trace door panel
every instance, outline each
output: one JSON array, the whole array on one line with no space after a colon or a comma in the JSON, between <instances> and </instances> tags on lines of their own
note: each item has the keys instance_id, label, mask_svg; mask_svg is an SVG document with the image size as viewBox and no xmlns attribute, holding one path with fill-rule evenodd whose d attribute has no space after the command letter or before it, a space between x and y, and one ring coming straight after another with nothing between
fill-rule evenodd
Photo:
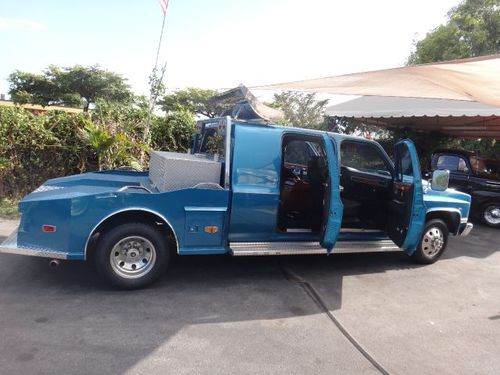
<instances>
[{"instance_id":1,"label":"door panel","mask_svg":"<svg viewBox=\"0 0 500 375\"><path fill-rule=\"evenodd\" d=\"M340 197L338 159L333 140L326 134L323 137L327 159L329 176L324 196L324 210L323 221L320 243L322 247L326 248L328 253L330 253L334 247L341 229L343 206Z\"/></svg>"},{"instance_id":2,"label":"door panel","mask_svg":"<svg viewBox=\"0 0 500 375\"><path fill-rule=\"evenodd\" d=\"M232 203L231 205L229 237L229 241L271 241L276 232L276 219L278 211L280 191L279 185L280 165L279 151L281 147L281 130L269 128L264 131L258 126L234 126L234 153L231 168Z\"/></svg>"},{"instance_id":3,"label":"door panel","mask_svg":"<svg viewBox=\"0 0 500 375\"><path fill-rule=\"evenodd\" d=\"M388 225L388 232L389 236L398 246L402 248L410 254L412 254L419 242L425 222L425 209L423 201L423 191L420 168L418 157L413 141L407 140L395 144L395 154L396 174L393 185L391 201L389 207L390 213L390 217Z\"/></svg>"}]
</instances>

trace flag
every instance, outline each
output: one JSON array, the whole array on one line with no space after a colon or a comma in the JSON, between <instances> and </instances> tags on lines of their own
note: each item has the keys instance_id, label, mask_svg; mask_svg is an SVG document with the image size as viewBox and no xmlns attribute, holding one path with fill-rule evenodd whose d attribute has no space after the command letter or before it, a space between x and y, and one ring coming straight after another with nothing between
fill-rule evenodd
<instances>
[{"instance_id":1,"label":"flag","mask_svg":"<svg viewBox=\"0 0 500 375\"><path fill-rule=\"evenodd\" d=\"M166 14L166 13L168 6L169 0L159 0L160 5L164 14L165 16Z\"/></svg>"}]
</instances>

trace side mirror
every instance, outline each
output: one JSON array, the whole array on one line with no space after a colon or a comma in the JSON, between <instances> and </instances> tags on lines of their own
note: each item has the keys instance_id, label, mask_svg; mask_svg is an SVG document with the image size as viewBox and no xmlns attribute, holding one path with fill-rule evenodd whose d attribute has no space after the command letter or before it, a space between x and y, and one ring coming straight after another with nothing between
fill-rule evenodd
<instances>
[{"instance_id":1,"label":"side mirror","mask_svg":"<svg viewBox=\"0 0 500 375\"><path fill-rule=\"evenodd\" d=\"M450 172L449 170L435 170L432 175L431 186L432 189L436 191L443 191L447 189L449 184L449 180Z\"/></svg>"}]
</instances>

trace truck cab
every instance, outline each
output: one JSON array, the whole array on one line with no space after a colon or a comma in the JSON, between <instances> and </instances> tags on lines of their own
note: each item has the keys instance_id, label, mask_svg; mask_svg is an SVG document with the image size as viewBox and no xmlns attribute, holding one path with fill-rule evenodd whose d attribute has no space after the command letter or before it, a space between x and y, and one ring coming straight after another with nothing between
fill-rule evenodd
<instances>
[{"instance_id":1,"label":"truck cab","mask_svg":"<svg viewBox=\"0 0 500 375\"><path fill-rule=\"evenodd\" d=\"M450 170L450 187L471 195L472 199L471 213L485 224L491 227L500 228L500 174L498 168L498 161L490 160L481 157L473 152L458 150L443 149L434 151L431 160L431 170Z\"/></svg>"},{"instance_id":2,"label":"truck cab","mask_svg":"<svg viewBox=\"0 0 500 375\"><path fill-rule=\"evenodd\" d=\"M422 181L416 149L409 139L395 145L394 163L378 143L361 138L320 131L256 123L234 122L229 117L200 121L190 154L152 152L149 172L109 171L57 178L48 181L20 202L21 220L19 228L1 246L1 251L53 258L83 260L93 257L102 276L120 288L140 288L157 279L174 255L204 255L227 254L234 256L312 254L403 250L420 263L434 263L446 248L448 235L467 235L473 227L468 222L470 195L447 188L448 171L437 171L430 182Z\"/></svg>"}]
</instances>

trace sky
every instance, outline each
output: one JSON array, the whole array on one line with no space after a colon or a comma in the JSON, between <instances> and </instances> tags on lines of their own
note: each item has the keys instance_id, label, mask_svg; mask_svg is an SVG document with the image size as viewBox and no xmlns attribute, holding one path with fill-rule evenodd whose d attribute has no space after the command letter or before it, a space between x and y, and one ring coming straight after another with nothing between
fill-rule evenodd
<instances>
[{"instance_id":1,"label":"sky","mask_svg":"<svg viewBox=\"0 0 500 375\"><path fill-rule=\"evenodd\" d=\"M190 87L230 88L242 83L250 87L260 85L403 66L415 41L424 37L426 33L445 21L447 12L460 0L249 0L170 0L166 18L160 61L167 64L166 84L171 89ZM163 16L158 0L0 0L0 93L8 93L7 75L16 70L38 73L51 64L62 66L99 64L103 68L122 74L137 94L145 94L148 90L148 77L154 65Z\"/></svg>"}]
</instances>

